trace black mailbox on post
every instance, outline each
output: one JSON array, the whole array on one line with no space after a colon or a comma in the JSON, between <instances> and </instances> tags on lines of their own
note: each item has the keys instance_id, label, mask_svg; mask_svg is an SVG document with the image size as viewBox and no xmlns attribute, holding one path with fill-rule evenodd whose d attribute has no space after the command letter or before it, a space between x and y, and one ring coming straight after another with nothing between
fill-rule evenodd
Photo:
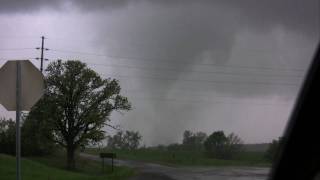
<instances>
[{"instance_id":1,"label":"black mailbox on post","mask_svg":"<svg viewBox=\"0 0 320 180\"><path fill-rule=\"evenodd\" d=\"M114 153L100 153L100 157L103 158L116 158L116 154Z\"/></svg>"},{"instance_id":2,"label":"black mailbox on post","mask_svg":"<svg viewBox=\"0 0 320 180\"><path fill-rule=\"evenodd\" d=\"M100 153L100 158L102 158L102 167L104 172L104 159L107 158L111 158L112 160L112 164L111 162L112 168L112 173L114 168L114 163L113 159L116 158L116 154L114 153Z\"/></svg>"}]
</instances>

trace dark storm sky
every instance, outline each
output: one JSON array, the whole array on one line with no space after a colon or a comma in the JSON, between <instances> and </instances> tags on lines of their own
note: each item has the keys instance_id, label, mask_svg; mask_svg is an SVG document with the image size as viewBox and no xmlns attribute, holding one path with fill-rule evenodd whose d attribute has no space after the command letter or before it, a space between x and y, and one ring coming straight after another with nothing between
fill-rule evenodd
<instances>
[{"instance_id":1,"label":"dark storm sky","mask_svg":"<svg viewBox=\"0 0 320 180\"><path fill-rule=\"evenodd\" d=\"M21 48L32 48L40 45L40 35L47 36L46 45L50 50L45 53L46 57L52 60L59 58L66 59L80 59L104 76L111 76L119 79L123 88L123 92L133 102L134 110L123 115L115 113L111 116L115 124L120 124L124 129L139 130L144 137L144 143L150 145L180 141L184 129L209 132L216 130L223 130L236 133L248 143L266 142L281 135L319 37L319 2L315 0L240 0L201 0L197 1L185 0L164 0L160 1L134 0L112 0L108 1L96 0L75 0L71 1L47 0L20 1L16 0L0 0L0 49ZM5 60L32 58L39 56L37 50L0 50L0 63L4 64ZM0 115L13 118L13 114L0 107ZM88 52L94 54L72 53L65 51ZM32 60L38 67L39 62Z\"/></svg>"}]
</instances>

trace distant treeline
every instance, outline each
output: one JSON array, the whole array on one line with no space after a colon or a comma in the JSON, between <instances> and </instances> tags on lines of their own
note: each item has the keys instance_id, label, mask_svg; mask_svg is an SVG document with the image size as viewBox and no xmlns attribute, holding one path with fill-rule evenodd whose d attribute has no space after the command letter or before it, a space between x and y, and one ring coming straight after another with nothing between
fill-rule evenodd
<instances>
[{"instance_id":1,"label":"distant treeline","mask_svg":"<svg viewBox=\"0 0 320 180\"><path fill-rule=\"evenodd\" d=\"M46 129L45 122L41 123L33 121L32 119L28 119L24 116L22 116L23 121L21 129L21 152L23 156L33 156L46 155L52 153L56 148L56 144L48 140L49 133ZM16 131L15 122L11 119L0 118L0 153L15 155L15 143Z\"/></svg>"},{"instance_id":2,"label":"distant treeline","mask_svg":"<svg viewBox=\"0 0 320 180\"><path fill-rule=\"evenodd\" d=\"M283 141L279 138L278 140L274 140L270 143L258 144L244 144L240 137L233 133L227 135L222 131L215 131L209 135L203 132L194 132L187 130L183 132L183 139L181 143L175 143L167 145L159 145L155 147L142 147L141 145L142 135L137 131L130 131L118 131L114 136L107 136L107 144L106 148L111 149L131 150L144 149L154 149L166 151L173 151L175 152L184 151L203 152L208 158L227 159L232 159L239 153L244 151L249 152L265 152L265 158L271 161L275 158L279 145ZM33 120L30 118L23 118L21 138L22 148L22 153L24 156L33 155L44 155L52 153L57 147L58 145L48 140L50 135L46 129L46 125ZM10 119L0 118L0 153L15 154L15 122Z\"/></svg>"},{"instance_id":3,"label":"distant treeline","mask_svg":"<svg viewBox=\"0 0 320 180\"><path fill-rule=\"evenodd\" d=\"M157 146L152 149L160 149L170 151L188 151L201 152L205 153L207 157L211 158L224 159L231 159L240 152L243 151L243 141L236 134L232 133L227 135L222 131L216 131L208 135L203 132L193 132L189 130L185 130L183 134L183 138L182 143L178 143L170 144L166 146L162 145Z\"/></svg>"},{"instance_id":4,"label":"distant treeline","mask_svg":"<svg viewBox=\"0 0 320 180\"><path fill-rule=\"evenodd\" d=\"M245 151L256 152L266 152L268 149L270 145L270 143L260 143L258 144L244 144L243 147Z\"/></svg>"},{"instance_id":5,"label":"distant treeline","mask_svg":"<svg viewBox=\"0 0 320 180\"><path fill-rule=\"evenodd\" d=\"M175 143L167 145L161 145L154 147L140 147L140 149L155 149L165 151L171 151L178 152L187 151L200 152L204 153L207 157L211 158L224 159L233 159L239 153L244 151L261 152L266 152L270 144L253 144L249 145L243 144L243 142L239 136L233 133L227 135L222 131L218 131L212 132L209 136L204 132L193 132L189 130L185 130L183 134L183 139L181 143ZM107 137L107 144L106 148L110 150L114 149L129 150L135 150L139 148L140 142L142 139L142 137L138 131L118 131L115 135Z\"/></svg>"},{"instance_id":6,"label":"distant treeline","mask_svg":"<svg viewBox=\"0 0 320 180\"><path fill-rule=\"evenodd\" d=\"M225 159L232 159L242 152L260 152L265 154L265 158L271 161L274 159L280 140L273 140L272 143L252 144L244 144L240 137L233 133L227 135L222 131L215 131L208 135L204 132L193 132L189 130L185 130L183 134L183 139L181 143L175 143L167 145L160 145L152 147L139 147L142 137L138 131L120 131L114 135L107 138L108 142L106 148L110 150L114 149L129 150L145 149L176 152L186 152L204 153L208 158Z\"/></svg>"},{"instance_id":7,"label":"distant treeline","mask_svg":"<svg viewBox=\"0 0 320 180\"><path fill-rule=\"evenodd\" d=\"M137 131L121 131L123 130L119 131L114 135L112 136L107 136L107 148L112 149L118 149L129 150L133 150L138 149L139 146L142 139L142 138L141 134Z\"/></svg>"}]
</instances>

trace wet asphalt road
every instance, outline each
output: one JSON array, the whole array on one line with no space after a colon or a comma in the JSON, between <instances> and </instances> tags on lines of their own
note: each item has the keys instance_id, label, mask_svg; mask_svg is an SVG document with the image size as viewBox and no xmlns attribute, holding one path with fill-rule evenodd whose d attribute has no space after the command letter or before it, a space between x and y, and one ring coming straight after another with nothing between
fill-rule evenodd
<instances>
[{"instance_id":1,"label":"wet asphalt road","mask_svg":"<svg viewBox=\"0 0 320 180\"><path fill-rule=\"evenodd\" d=\"M131 178L130 180L192 180L266 180L270 168L239 167L173 167L150 163L127 160L115 160L115 166L126 166L137 169L138 173L139 172L137 176ZM82 157L94 160L101 161L101 159L97 156L82 153L81 155Z\"/></svg>"}]
</instances>

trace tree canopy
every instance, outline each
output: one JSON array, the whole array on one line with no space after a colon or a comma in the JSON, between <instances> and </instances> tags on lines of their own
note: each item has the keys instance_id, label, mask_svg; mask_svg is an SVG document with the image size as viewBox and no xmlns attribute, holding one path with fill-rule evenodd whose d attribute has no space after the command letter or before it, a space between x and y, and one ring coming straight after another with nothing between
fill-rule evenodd
<instances>
[{"instance_id":1,"label":"tree canopy","mask_svg":"<svg viewBox=\"0 0 320 180\"><path fill-rule=\"evenodd\" d=\"M283 145L283 137L280 137L277 139L272 140L272 141L269 146L265 154L265 158L272 162L278 158L279 148L280 150L282 143Z\"/></svg>"},{"instance_id":2,"label":"tree canopy","mask_svg":"<svg viewBox=\"0 0 320 180\"><path fill-rule=\"evenodd\" d=\"M203 144L207 137L207 134L203 132L198 132L194 133L188 130L184 131L182 144L184 149L187 150L199 151L202 150Z\"/></svg>"},{"instance_id":3,"label":"tree canopy","mask_svg":"<svg viewBox=\"0 0 320 180\"><path fill-rule=\"evenodd\" d=\"M229 159L238 152L242 149L242 145L243 143L241 139L236 135L233 133L227 136L225 134L223 131L215 131L205 140L204 145L208 155L211 157L225 159Z\"/></svg>"},{"instance_id":4,"label":"tree canopy","mask_svg":"<svg viewBox=\"0 0 320 180\"><path fill-rule=\"evenodd\" d=\"M111 111L127 111L131 109L131 105L126 97L120 95L121 88L118 81L114 79L102 79L97 73L86 66L86 64L79 61L56 61L51 63L46 70L47 74L45 78L46 87L46 91L44 96L30 112L36 118L47 121L51 128L52 132L51 140L63 147L67 149L68 168L74 169L75 165L74 155L75 151L79 146L83 146L91 142L98 142L105 138L104 132L102 129L110 120Z\"/></svg>"},{"instance_id":5,"label":"tree canopy","mask_svg":"<svg viewBox=\"0 0 320 180\"><path fill-rule=\"evenodd\" d=\"M15 122L11 119L0 118L0 153L15 154Z\"/></svg>"},{"instance_id":6,"label":"tree canopy","mask_svg":"<svg viewBox=\"0 0 320 180\"><path fill-rule=\"evenodd\" d=\"M138 148L142 139L142 137L138 131L130 131L126 130L128 131L118 131L115 135L111 136L108 136L108 145L107 143L108 148L115 149L119 149L134 150Z\"/></svg>"}]
</instances>

